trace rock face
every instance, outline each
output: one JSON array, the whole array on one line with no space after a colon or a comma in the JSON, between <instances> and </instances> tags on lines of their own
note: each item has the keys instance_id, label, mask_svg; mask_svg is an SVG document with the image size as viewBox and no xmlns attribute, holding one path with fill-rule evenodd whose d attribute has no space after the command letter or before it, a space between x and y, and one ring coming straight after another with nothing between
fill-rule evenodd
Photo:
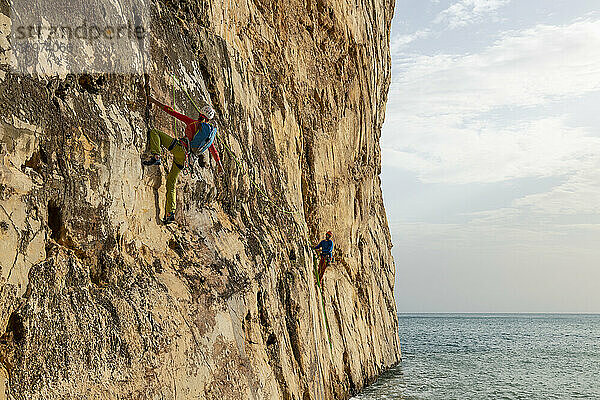
<instances>
[{"instance_id":1,"label":"rock face","mask_svg":"<svg viewBox=\"0 0 600 400\"><path fill-rule=\"evenodd\" d=\"M10 73L8 35L12 25L7 5L0 2L0 337L0 398L29 399L346 399L400 360L393 287L394 275L391 242L381 195L379 138L390 77L389 32L393 0L313 0L210 2L154 0L149 4L153 23L147 75L21 75ZM196 176L181 175L177 188L177 225L166 227L158 224L164 210L166 167L141 167L140 159L147 149L147 129L150 124L172 133L174 120L146 103L148 91L191 116L198 115L182 89L172 87L172 73L178 77L194 99L203 96L216 108L219 136L216 143L225 167L221 175L206 154ZM328 229L334 232L336 262L326 271L322 290L315 285L313 256L307 245L317 243Z\"/></svg>"}]
</instances>

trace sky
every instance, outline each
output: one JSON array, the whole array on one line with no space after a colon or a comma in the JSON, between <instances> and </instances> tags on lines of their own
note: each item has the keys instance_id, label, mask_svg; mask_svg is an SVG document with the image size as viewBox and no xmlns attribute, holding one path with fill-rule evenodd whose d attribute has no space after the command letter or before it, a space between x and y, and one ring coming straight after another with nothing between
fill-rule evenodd
<instances>
[{"instance_id":1,"label":"sky","mask_svg":"<svg viewBox=\"0 0 600 400\"><path fill-rule=\"evenodd\" d=\"M600 4L595 0L397 0L391 35L392 77L382 135L382 183L396 266L395 296L399 312L600 312Z\"/></svg>"}]
</instances>

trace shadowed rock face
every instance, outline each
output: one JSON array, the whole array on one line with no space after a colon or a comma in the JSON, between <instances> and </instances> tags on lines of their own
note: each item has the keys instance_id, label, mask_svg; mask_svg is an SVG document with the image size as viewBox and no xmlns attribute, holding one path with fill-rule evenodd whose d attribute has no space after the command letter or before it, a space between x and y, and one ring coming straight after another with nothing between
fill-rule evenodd
<instances>
[{"instance_id":1,"label":"shadowed rock face","mask_svg":"<svg viewBox=\"0 0 600 400\"><path fill-rule=\"evenodd\" d=\"M379 138L390 77L389 30L394 1L291 0L285 1L188 2L175 0L151 2L152 29L146 75L71 75L35 77L11 74L6 64L0 64L0 330L1 394L16 399L333 399L349 397L401 358L393 293L394 272L390 237L381 195ZM196 177L181 175L177 188L177 226L163 227L157 222L164 212L165 167L141 167L140 158L146 149L149 124L172 133L173 119L146 104L147 91L171 105L173 101L172 73L181 80L194 98L204 97L216 108L217 143L226 170L221 176L206 155ZM317 243L328 229L334 231L335 262L325 273L322 293L314 284L314 259L307 245ZM9 19L5 4L0 9L0 62L7 63ZM175 107L191 116L198 115L183 91L175 88Z\"/></svg>"}]
</instances>

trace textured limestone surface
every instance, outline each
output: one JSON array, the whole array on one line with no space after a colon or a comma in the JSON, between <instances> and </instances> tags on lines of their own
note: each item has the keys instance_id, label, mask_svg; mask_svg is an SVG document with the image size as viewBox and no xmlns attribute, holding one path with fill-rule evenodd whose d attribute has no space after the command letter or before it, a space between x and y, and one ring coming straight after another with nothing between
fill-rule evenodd
<instances>
[{"instance_id":1,"label":"textured limestone surface","mask_svg":"<svg viewBox=\"0 0 600 400\"><path fill-rule=\"evenodd\" d=\"M146 75L21 75L10 73L8 32L11 28L9 6L1 0L0 13L0 399L346 399L401 359L393 294L394 270L390 239L380 187L380 134L390 76L389 32L394 0L256 0L220 1L154 0L149 3L152 26ZM177 188L177 225L166 227L158 223L164 211L165 166L142 168L140 161L147 148L147 128L151 125L173 132L173 119L147 105L147 92L192 116L197 114L184 92L171 86L174 72L195 98L205 97L215 108L220 133L216 145L224 160L224 173L220 175L207 155L197 176L181 175ZM322 290L315 286L313 256L307 245L317 243L328 229L334 231L335 263L326 271ZM268 201L255 186L255 182L270 196Z\"/></svg>"}]
</instances>

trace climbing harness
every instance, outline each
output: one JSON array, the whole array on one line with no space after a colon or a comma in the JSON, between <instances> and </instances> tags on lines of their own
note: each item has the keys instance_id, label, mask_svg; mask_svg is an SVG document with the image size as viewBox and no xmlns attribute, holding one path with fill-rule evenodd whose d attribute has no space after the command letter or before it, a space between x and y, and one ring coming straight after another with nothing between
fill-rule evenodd
<instances>
[{"instance_id":1,"label":"climbing harness","mask_svg":"<svg viewBox=\"0 0 600 400\"><path fill-rule=\"evenodd\" d=\"M190 175L190 177L195 179L200 177L200 167L198 164L198 160L201 155L193 151L190 151L191 146L190 142L188 138L184 136L180 138L174 138L170 145L166 148L170 151L177 145L181 146L184 151L185 155L185 160L183 165L175 162L173 163L186 175Z\"/></svg>"},{"instance_id":2,"label":"climbing harness","mask_svg":"<svg viewBox=\"0 0 600 400\"><path fill-rule=\"evenodd\" d=\"M183 148L185 156L185 160L183 165L176 163L175 164L182 172L185 175L189 175L192 179L196 179L200 177L199 170L197 167L197 161L192 152L189 151L190 146L189 139L185 136L183 137L174 139L169 146L168 149L170 151L178 144ZM175 109L175 100L176 96L175 87L175 78L173 75L172 88L172 108ZM173 120L173 133L176 134L177 130L177 120L175 117Z\"/></svg>"}]
</instances>

